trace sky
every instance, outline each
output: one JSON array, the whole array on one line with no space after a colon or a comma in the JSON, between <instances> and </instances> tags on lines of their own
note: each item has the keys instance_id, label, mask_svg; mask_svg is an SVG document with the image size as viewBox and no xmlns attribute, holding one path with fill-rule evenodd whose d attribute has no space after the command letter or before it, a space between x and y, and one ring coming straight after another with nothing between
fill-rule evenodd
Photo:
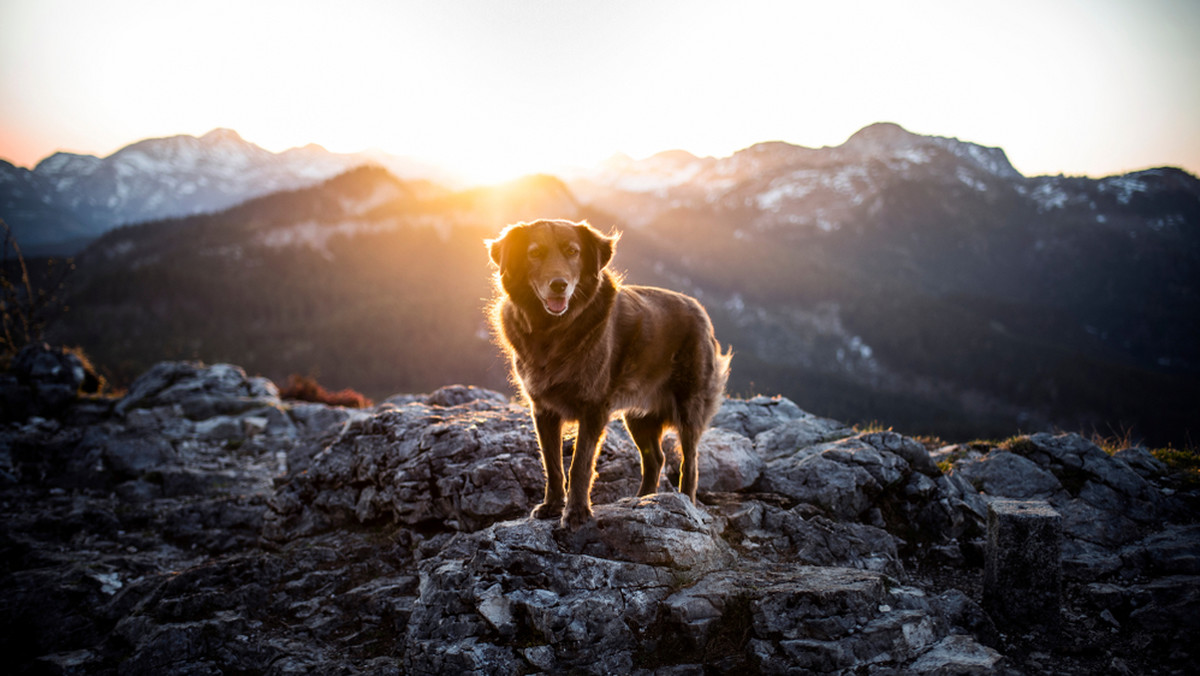
<instances>
[{"instance_id":1,"label":"sky","mask_svg":"<svg viewBox=\"0 0 1200 676\"><path fill-rule=\"evenodd\" d=\"M136 140L230 128L272 152L314 142L339 153L375 149L436 162L475 180L490 181L569 166L590 166L620 151L639 159L670 148L721 157L759 142L778 140L811 147L838 145L867 124L890 120L914 132L1002 147L1021 173L1102 176L1169 164L1200 175L1200 3L1193 0L809 1L565 0L334 0L167 2L156 0L0 0L0 158L27 167L58 150L105 156Z\"/></svg>"}]
</instances>

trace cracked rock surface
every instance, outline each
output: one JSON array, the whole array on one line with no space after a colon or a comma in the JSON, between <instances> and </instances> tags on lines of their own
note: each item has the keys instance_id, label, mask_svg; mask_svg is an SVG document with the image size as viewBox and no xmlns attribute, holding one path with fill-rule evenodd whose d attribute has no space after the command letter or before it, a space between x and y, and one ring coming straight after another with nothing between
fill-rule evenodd
<instances>
[{"instance_id":1,"label":"cracked rock surface","mask_svg":"<svg viewBox=\"0 0 1200 676\"><path fill-rule=\"evenodd\" d=\"M399 395L368 411L281 400L274 385L235 366L168 362L152 368L121 400L80 399L0 428L0 641L14 673L60 674L825 673L857 674L1186 673L1195 658L1191 629L1200 622L1200 537L1195 494L1143 448L1108 455L1077 435L1034 435L1001 445L934 449L895 432L860 433L776 397L726 401L703 441L700 505L691 505L664 478L660 493L637 499L638 453L619 425L611 425L598 459L594 519L573 534L526 516L542 495L542 471L528 411L499 393L455 385L427 395ZM1063 515L1063 625L1051 636L995 623L980 606L986 504L997 498L1044 499Z\"/></svg>"}]
</instances>

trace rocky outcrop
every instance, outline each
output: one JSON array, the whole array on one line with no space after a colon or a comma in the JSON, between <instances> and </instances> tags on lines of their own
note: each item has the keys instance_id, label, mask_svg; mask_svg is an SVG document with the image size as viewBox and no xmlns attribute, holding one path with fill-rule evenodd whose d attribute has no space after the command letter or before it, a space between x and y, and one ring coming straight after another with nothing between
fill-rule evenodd
<instances>
[{"instance_id":1,"label":"rocky outcrop","mask_svg":"<svg viewBox=\"0 0 1200 676\"><path fill-rule=\"evenodd\" d=\"M62 348L56 348L44 343L30 343L16 353L7 373L0 372L0 422L26 419L31 416L53 416L61 414L69 405L73 404L80 393L95 393L100 387L100 378L77 354Z\"/></svg>"},{"instance_id":2,"label":"rocky outcrop","mask_svg":"<svg viewBox=\"0 0 1200 676\"><path fill-rule=\"evenodd\" d=\"M619 424L611 425L598 459L594 519L574 533L525 516L541 496L542 469L527 410L498 393L462 386L394 398L364 411L281 400L274 385L229 365L163 363L146 373L119 402L67 401L57 417L33 417L0 429L0 645L18 673L139 674L262 673L847 673L996 674L1053 670L1066 673L1184 669L1194 654L1185 632L1200 616L1200 528L1195 521L1195 495L1144 449L1127 449L1111 457L1077 435L1033 435L1002 444L945 447L932 453L918 441L892 432L862 433L803 411L784 398L727 400L702 442L703 478L698 506L682 498L665 478L660 493L637 499L638 454ZM1045 499L1063 518L1063 626L1055 633L994 622L981 607L985 518L990 500Z\"/></svg>"}]
</instances>

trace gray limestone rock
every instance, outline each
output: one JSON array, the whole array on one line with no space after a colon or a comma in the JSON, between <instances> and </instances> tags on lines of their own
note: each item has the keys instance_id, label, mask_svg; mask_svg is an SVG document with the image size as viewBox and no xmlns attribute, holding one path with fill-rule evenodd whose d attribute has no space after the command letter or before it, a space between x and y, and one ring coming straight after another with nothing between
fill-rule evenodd
<instances>
[{"instance_id":1,"label":"gray limestone rock","mask_svg":"<svg viewBox=\"0 0 1200 676\"><path fill-rule=\"evenodd\" d=\"M166 363L139 380L122 408L0 426L0 647L17 673L257 673L272 674L531 673L730 674L734 673L935 674L1081 673L1110 667L1135 672L1182 670L1193 662L1200 549L1191 495L1135 450L1109 457L1079 437L1034 436L999 449L950 447L935 458L912 438L889 432L854 435L781 399L728 400L703 446L710 483L696 506L663 483L659 494L636 499L639 455L617 421L611 425L597 465L594 519L573 533L525 516L543 490L540 459L527 410L483 389L456 386L428 395L407 395L366 411L282 401L234 368ZM1063 620L1073 645L1097 646L1095 658L1052 643L1030 647L982 609L978 581L985 563L980 538L988 501L1003 493L1046 496L1063 517Z\"/></svg>"},{"instance_id":2,"label":"gray limestone rock","mask_svg":"<svg viewBox=\"0 0 1200 676\"><path fill-rule=\"evenodd\" d=\"M205 365L192 362L161 362L134 381L125 397L116 405L116 412L123 415L134 409L178 405L186 417L192 420L204 420L217 415L237 414L263 406L280 404L278 388L266 378L250 378L240 367L228 364Z\"/></svg>"}]
</instances>

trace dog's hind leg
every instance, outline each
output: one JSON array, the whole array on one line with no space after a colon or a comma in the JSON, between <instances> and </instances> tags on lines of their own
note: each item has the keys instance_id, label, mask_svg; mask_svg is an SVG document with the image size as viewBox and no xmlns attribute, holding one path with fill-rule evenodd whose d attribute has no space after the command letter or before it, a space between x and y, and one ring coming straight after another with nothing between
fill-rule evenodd
<instances>
[{"instance_id":1,"label":"dog's hind leg","mask_svg":"<svg viewBox=\"0 0 1200 676\"><path fill-rule=\"evenodd\" d=\"M661 445L661 439L664 429L663 420L656 416L637 416L627 413L624 417L624 423L640 453L641 461L642 480L637 495L643 496L657 492L661 473L665 458Z\"/></svg>"},{"instance_id":2,"label":"dog's hind leg","mask_svg":"<svg viewBox=\"0 0 1200 676\"><path fill-rule=\"evenodd\" d=\"M681 456L680 482L679 487L680 492L686 495L695 503L699 472L698 461L698 449L699 441L703 431L703 427L683 424L678 429L680 442Z\"/></svg>"},{"instance_id":3,"label":"dog's hind leg","mask_svg":"<svg viewBox=\"0 0 1200 676\"><path fill-rule=\"evenodd\" d=\"M563 463L562 440L562 418L556 413L545 411L538 411L533 415L542 459L545 478L545 496L543 502L532 510L531 517L539 519L547 519L558 518L562 513L565 504L566 490Z\"/></svg>"},{"instance_id":4,"label":"dog's hind leg","mask_svg":"<svg viewBox=\"0 0 1200 676\"><path fill-rule=\"evenodd\" d=\"M595 465L598 448L604 437L607 420L604 410L582 414L579 420L579 427L569 473L567 502L562 519L562 525L572 531L576 530L592 517L590 494L594 477Z\"/></svg>"}]
</instances>

